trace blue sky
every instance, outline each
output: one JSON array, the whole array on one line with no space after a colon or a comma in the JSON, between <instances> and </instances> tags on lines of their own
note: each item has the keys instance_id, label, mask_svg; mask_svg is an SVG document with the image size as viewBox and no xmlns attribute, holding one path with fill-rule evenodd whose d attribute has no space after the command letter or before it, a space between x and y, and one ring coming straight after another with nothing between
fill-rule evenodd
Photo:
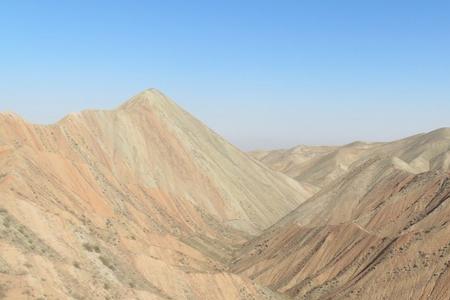
<instances>
[{"instance_id":1,"label":"blue sky","mask_svg":"<svg viewBox=\"0 0 450 300\"><path fill-rule=\"evenodd\" d=\"M34 123L52 123L70 112L90 108L113 108L141 90L151 87L158 88L223 136L243 149L288 147L298 144L340 144L358 140L378 141L395 139L408 135L450 125L450 1L311 1L44 1L2 0L0 4L0 111L15 111Z\"/></svg>"}]
</instances>

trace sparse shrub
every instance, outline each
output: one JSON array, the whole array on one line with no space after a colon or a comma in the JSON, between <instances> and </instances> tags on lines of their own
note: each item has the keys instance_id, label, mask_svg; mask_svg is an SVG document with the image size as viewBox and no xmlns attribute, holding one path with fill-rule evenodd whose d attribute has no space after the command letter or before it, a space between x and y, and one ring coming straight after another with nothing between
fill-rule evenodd
<instances>
[{"instance_id":1,"label":"sparse shrub","mask_svg":"<svg viewBox=\"0 0 450 300\"><path fill-rule=\"evenodd\" d=\"M102 263L107 267L112 270L115 270L115 268L112 262L107 258L103 256L100 256L99 258Z\"/></svg>"},{"instance_id":2,"label":"sparse shrub","mask_svg":"<svg viewBox=\"0 0 450 300\"><path fill-rule=\"evenodd\" d=\"M100 249L99 246L95 245L92 245L88 243L84 243L83 246L87 251L92 252L100 253Z\"/></svg>"},{"instance_id":3,"label":"sparse shrub","mask_svg":"<svg viewBox=\"0 0 450 300\"><path fill-rule=\"evenodd\" d=\"M92 252L93 250L92 246L88 243L84 243L83 246L87 251Z\"/></svg>"}]
</instances>

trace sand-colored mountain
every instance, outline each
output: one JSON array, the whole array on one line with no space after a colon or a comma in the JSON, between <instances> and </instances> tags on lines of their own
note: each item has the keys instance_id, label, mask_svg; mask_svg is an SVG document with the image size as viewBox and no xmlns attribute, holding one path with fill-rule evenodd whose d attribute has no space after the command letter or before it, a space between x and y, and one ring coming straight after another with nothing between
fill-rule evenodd
<instances>
[{"instance_id":1,"label":"sand-colored mountain","mask_svg":"<svg viewBox=\"0 0 450 300\"><path fill-rule=\"evenodd\" d=\"M107 111L86 111L70 115L53 125L33 125L10 113L0 113L0 298L13 299L354 299L450 299L450 129L442 129L388 143L353 143L345 146L319 147L302 146L291 149L244 154L221 138L158 91L153 89L142 92L116 109Z\"/></svg>"},{"instance_id":2,"label":"sand-colored mountain","mask_svg":"<svg viewBox=\"0 0 450 300\"><path fill-rule=\"evenodd\" d=\"M270 299L282 297L244 277L226 272L226 265L233 251L251 236L273 224L308 198L311 192L285 175L271 170L229 144L157 90L146 90L112 111L86 111L70 115L53 125L34 125L9 112L0 115L0 295L8 299Z\"/></svg>"},{"instance_id":3,"label":"sand-colored mountain","mask_svg":"<svg viewBox=\"0 0 450 300\"><path fill-rule=\"evenodd\" d=\"M450 178L448 161L450 146L450 129L441 129L430 133L419 135L395 142L370 146L366 154L351 164L347 171L323 187L319 192L261 235L238 250L231 268L235 272L251 278L264 285L298 299L449 299L450 245Z\"/></svg>"},{"instance_id":4,"label":"sand-colored mountain","mask_svg":"<svg viewBox=\"0 0 450 300\"><path fill-rule=\"evenodd\" d=\"M273 169L286 174L302 183L314 186L319 189L346 174L354 165L358 165L363 161L379 155L384 155L391 158L397 169L403 169L413 173L420 173L425 171L450 168L450 128L442 128L426 134L420 134L400 140L387 143L374 143L356 142L342 146L298 146L291 149L267 151L254 151L249 154Z\"/></svg>"}]
</instances>

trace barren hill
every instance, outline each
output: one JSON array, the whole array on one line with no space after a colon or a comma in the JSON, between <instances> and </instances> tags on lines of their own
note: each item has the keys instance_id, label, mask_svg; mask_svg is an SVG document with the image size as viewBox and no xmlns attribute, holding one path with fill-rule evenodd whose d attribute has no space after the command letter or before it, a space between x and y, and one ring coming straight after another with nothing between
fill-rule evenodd
<instances>
[{"instance_id":1,"label":"barren hill","mask_svg":"<svg viewBox=\"0 0 450 300\"><path fill-rule=\"evenodd\" d=\"M275 290L289 295L296 299L449 299L450 243L450 177L448 161L450 146L449 129L441 129L427 134L418 135L391 143L373 145L340 176L326 184L319 192L275 225L237 251L231 269ZM324 154L321 161L328 155L329 159L337 157ZM332 149L333 154L342 149Z\"/></svg>"},{"instance_id":2,"label":"barren hill","mask_svg":"<svg viewBox=\"0 0 450 300\"><path fill-rule=\"evenodd\" d=\"M157 90L151 89L137 95L114 110L92 110L71 114L53 125L33 125L12 113L0 113L0 298L13 299L358 299L450 299L450 129L442 129L387 143L371 143L357 142L342 146L301 146L287 150L244 153L228 143Z\"/></svg>"},{"instance_id":3,"label":"barren hill","mask_svg":"<svg viewBox=\"0 0 450 300\"><path fill-rule=\"evenodd\" d=\"M216 299L238 299L272 297L269 290L255 285L248 279L225 272L225 263L235 247L289 213L309 196L309 192L295 181L282 174L272 171L229 144L157 90L146 90L115 110L107 111L86 111L70 115L52 126L31 125L13 113L0 114L0 291L3 296L13 299Z\"/></svg>"},{"instance_id":4,"label":"barren hill","mask_svg":"<svg viewBox=\"0 0 450 300\"><path fill-rule=\"evenodd\" d=\"M409 172L416 173L440 169L448 169L450 165L450 128L443 128L424 134L420 134L400 140L387 143L374 143L356 142L342 146L306 146L302 145L291 149L267 151L254 151L249 154L273 169L284 173L304 184L309 184L321 188L347 173L353 166L357 165L370 158L381 154L391 158L398 169L404 169Z\"/></svg>"}]
</instances>

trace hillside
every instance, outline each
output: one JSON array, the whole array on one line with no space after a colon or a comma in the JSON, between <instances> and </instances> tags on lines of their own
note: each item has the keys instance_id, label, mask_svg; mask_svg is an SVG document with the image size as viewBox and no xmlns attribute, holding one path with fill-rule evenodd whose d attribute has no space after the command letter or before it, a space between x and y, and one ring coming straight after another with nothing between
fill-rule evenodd
<instances>
[{"instance_id":1,"label":"hillside","mask_svg":"<svg viewBox=\"0 0 450 300\"><path fill-rule=\"evenodd\" d=\"M254 151L249 154L273 169L284 173L300 182L321 188L349 172L353 166L360 164L364 161L380 155L385 155L393 160L397 169L404 169L409 172L416 173L440 169L448 169L450 165L450 128L442 128L425 134L421 134L388 143L374 143L356 142L341 146L298 146L291 149L284 149L269 151Z\"/></svg>"},{"instance_id":2,"label":"hillside","mask_svg":"<svg viewBox=\"0 0 450 300\"><path fill-rule=\"evenodd\" d=\"M0 298L13 299L354 299L449 299L450 285L450 129L445 128L387 143L371 143L357 142L342 146L300 146L293 149L245 153L230 144L157 90L151 89L137 95L114 110L89 110L69 115L53 125L34 125L11 113L0 113Z\"/></svg>"},{"instance_id":3,"label":"hillside","mask_svg":"<svg viewBox=\"0 0 450 300\"><path fill-rule=\"evenodd\" d=\"M274 297L270 291L236 275L225 272L225 265L234 249L249 238L274 223L308 198L310 192L293 180L264 166L229 144L157 90L146 90L115 110L105 111L86 111L69 115L54 125L43 126L30 124L12 113L0 114L0 233L0 290L3 297L15 299L193 299L228 299Z\"/></svg>"},{"instance_id":4,"label":"hillside","mask_svg":"<svg viewBox=\"0 0 450 300\"><path fill-rule=\"evenodd\" d=\"M231 270L248 277L275 290L300 299L448 299L450 259L450 179L448 160L450 146L449 129L442 129L389 143L371 146L363 157L351 164L350 168L340 176L326 184L319 192L261 235L236 251Z\"/></svg>"}]
</instances>

